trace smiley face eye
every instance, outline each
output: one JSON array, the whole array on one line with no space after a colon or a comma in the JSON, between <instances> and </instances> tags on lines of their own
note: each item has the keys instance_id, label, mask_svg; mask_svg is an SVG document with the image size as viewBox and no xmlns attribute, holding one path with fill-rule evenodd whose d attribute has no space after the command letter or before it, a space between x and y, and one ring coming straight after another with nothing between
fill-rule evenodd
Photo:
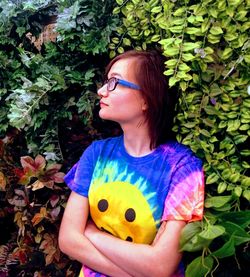
<instances>
[{"instance_id":1,"label":"smiley face eye","mask_svg":"<svg viewBox=\"0 0 250 277\"><path fill-rule=\"evenodd\" d=\"M132 208L130 208L126 210L125 215L125 219L129 222L133 222L135 220L136 216L135 210Z\"/></svg>"},{"instance_id":2,"label":"smiley face eye","mask_svg":"<svg viewBox=\"0 0 250 277\"><path fill-rule=\"evenodd\" d=\"M126 241L134 242L133 241L133 240L129 235L126 239Z\"/></svg>"},{"instance_id":3,"label":"smiley face eye","mask_svg":"<svg viewBox=\"0 0 250 277\"><path fill-rule=\"evenodd\" d=\"M98 204L98 208L100 212L105 212L108 208L108 201L106 199L102 199L100 200L99 200Z\"/></svg>"}]
</instances>

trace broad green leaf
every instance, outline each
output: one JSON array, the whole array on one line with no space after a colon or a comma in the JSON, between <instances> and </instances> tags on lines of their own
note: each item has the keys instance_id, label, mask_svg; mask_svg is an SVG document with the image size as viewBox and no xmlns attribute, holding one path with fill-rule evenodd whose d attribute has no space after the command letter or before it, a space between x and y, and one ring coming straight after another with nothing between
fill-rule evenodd
<instances>
[{"instance_id":1,"label":"broad green leaf","mask_svg":"<svg viewBox=\"0 0 250 277\"><path fill-rule=\"evenodd\" d=\"M236 212L230 211L232 212L223 213L219 215L217 216L224 221L229 221L238 225L242 227L243 228L247 227L250 223L250 211L248 210L244 210L246 211L240 211Z\"/></svg>"},{"instance_id":2,"label":"broad green leaf","mask_svg":"<svg viewBox=\"0 0 250 277\"><path fill-rule=\"evenodd\" d=\"M181 235L180 246L181 244L181 250L183 251L194 252L203 249L204 247L208 247L211 241L203 238L199 237L199 233L202 231L200 222L194 222L187 224L184 228Z\"/></svg>"},{"instance_id":3,"label":"broad green leaf","mask_svg":"<svg viewBox=\"0 0 250 277\"><path fill-rule=\"evenodd\" d=\"M223 226L217 225L208 225L207 228L200 233L199 232L199 236L203 238L208 240L212 240L224 234L225 232L225 228Z\"/></svg>"},{"instance_id":4,"label":"broad green leaf","mask_svg":"<svg viewBox=\"0 0 250 277\"><path fill-rule=\"evenodd\" d=\"M211 137L211 135L208 131L204 129L200 129L199 132L203 135L207 137Z\"/></svg>"},{"instance_id":5,"label":"broad green leaf","mask_svg":"<svg viewBox=\"0 0 250 277\"><path fill-rule=\"evenodd\" d=\"M232 235L229 240L229 241L226 242L222 247L215 251L210 255L215 256L218 258L223 258L231 256L235 254L234 238Z\"/></svg>"},{"instance_id":6,"label":"broad green leaf","mask_svg":"<svg viewBox=\"0 0 250 277\"><path fill-rule=\"evenodd\" d=\"M231 194L230 196L217 196L207 197L205 201L205 206L206 208L217 207L217 208L220 207L224 206L227 202L228 203L232 198Z\"/></svg>"},{"instance_id":7,"label":"broad green leaf","mask_svg":"<svg viewBox=\"0 0 250 277\"><path fill-rule=\"evenodd\" d=\"M248 242L250 241L250 235L240 226L234 223L227 221L229 222L221 222L220 224L226 229L226 233L231 237L232 236L234 237L235 245L239 245L243 243Z\"/></svg>"},{"instance_id":8,"label":"broad green leaf","mask_svg":"<svg viewBox=\"0 0 250 277\"><path fill-rule=\"evenodd\" d=\"M202 257L198 257L191 262L187 267L185 274L186 277L203 277L207 274L212 270L214 261L212 257L209 256L204 258Z\"/></svg>"}]
</instances>

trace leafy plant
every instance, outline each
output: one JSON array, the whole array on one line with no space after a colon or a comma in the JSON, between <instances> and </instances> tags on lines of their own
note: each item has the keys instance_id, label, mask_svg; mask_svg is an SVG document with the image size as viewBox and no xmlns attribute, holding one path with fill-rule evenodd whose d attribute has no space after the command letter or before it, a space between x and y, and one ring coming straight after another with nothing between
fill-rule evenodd
<instances>
[{"instance_id":1,"label":"leafy plant","mask_svg":"<svg viewBox=\"0 0 250 277\"><path fill-rule=\"evenodd\" d=\"M62 182L63 173L59 171L62 165L57 162L64 162L64 170L68 169L80 156L83 150L94 138L103 136L97 128L100 124L94 117L97 97L96 92L97 86L102 80L101 74L108 58L107 52L110 35L118 23L118 16L110 16L115 3L113 1L61 0L56 1L42 0L9 1L1 0L0 11L0 172L0 224L7 227L1 230L0 244L4 245L3 261L9 260L10 264L0 265L0 275L19 276L25 272L25 276L75 276L79 269L79 265L60 253L57 243L58 230L63 210L69 191Z\"/></svg>"},{"instance_id":2,"label":"leafy plant","mask_svg":"<svg viewBox=\"0 0 250 277\"><path fill-rule=\"evenodd\" d=\"M29 151L36 155L40 153L48 153L47 158L52 157L59 160L63 160L63 152L60 145L59 132L65 128L64 124L65 120L70 120L79 113L79 117L86 129L92 130L93 115L96 99L96 91L97 83L101 81L100 68L104 65L95 57L96 53L100 55L107 52L109 38L117 23L117 17L109 17L113 7L113 1L104 1L106 2L81 0L81 1L14 1L3 6L0 12L1 21L0 36L0 58L1 62L0 69L1 85L0 96L1 105L0 114L0 131L3 136L10 126L20 129L25 129L25 134ZM46 34L46 26L51 20L54 27L53 33L58 37L56 41L46 41L37 49L35 42Z\"/></svg>"},{"instance_id":3,"label":"leafy plant","mask_svg":"<svg viewBox=\"0 0 250 277\"><path fill-rule=\"evenodd\" d=\"M67 272L75 272L78 268L59 251L57 240L58 232L62 214L68 190L65 190L63 182L64 173L60 172L61 164L46 161L44 157L40 155L36 156L34 160L31 156L23 156L18 163L12 156L12 149L15 148L15 154L20 154L22 145L16 141L18 133L13 135L9 134L2 140L0 140L0 174L1 178L0 183L0 219L1 225L0 270L1 274L6 274L6 276L17 276L24 268L26 272L32 268L33 275L36 270L41 274L45 274L53 269L59 272L63 275L67 275ZM44 263L42 271L38 268Z\"/></svg>"}]
</instances>

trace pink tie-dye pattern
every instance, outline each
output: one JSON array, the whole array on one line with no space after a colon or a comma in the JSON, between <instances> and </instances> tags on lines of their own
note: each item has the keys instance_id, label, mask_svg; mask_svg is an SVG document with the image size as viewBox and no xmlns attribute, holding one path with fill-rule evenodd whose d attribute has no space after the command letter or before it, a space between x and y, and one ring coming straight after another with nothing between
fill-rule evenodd
<instances>
[{"instance_id":1,"label":"pink tie-dye pattern","mask_svg":"<svg viewBox=\"0 0 250 277\"><path fill-rule=\"evenodd\" d=\"M203 215L203 208L204 184L203 175L201 171L197 172L194 172L178 183L173 186L172 191L169 191L167 198L166 196L164 212L162 217L162 221L165 220L184 220L189 222L197 220L201 220Z\"/></svg>"}]
</instances>

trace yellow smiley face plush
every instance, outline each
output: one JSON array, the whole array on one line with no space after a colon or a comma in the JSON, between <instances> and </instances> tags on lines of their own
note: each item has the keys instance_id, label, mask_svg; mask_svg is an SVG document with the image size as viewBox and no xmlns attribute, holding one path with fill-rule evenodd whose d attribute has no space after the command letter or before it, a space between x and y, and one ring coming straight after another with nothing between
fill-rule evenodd
<instances>
[{"instance_id":1,"label":"yellow smiley face plush","mask_svg":"<svg viewBox=\"0 0 250 277\"><path fill-rule=\"evenodd\" d=\"M90 189L89 193L90 213L93 220L99 229L107 232L115 236L125 240L137 243L151 244L156 234L157 230L156 223L153 217L153 213L148 202L140 190L136 187L127 182L121 182L117 181L115 182L111 182L105 183L96 187L94 186Z\"/></svg>"}]
</instances>

